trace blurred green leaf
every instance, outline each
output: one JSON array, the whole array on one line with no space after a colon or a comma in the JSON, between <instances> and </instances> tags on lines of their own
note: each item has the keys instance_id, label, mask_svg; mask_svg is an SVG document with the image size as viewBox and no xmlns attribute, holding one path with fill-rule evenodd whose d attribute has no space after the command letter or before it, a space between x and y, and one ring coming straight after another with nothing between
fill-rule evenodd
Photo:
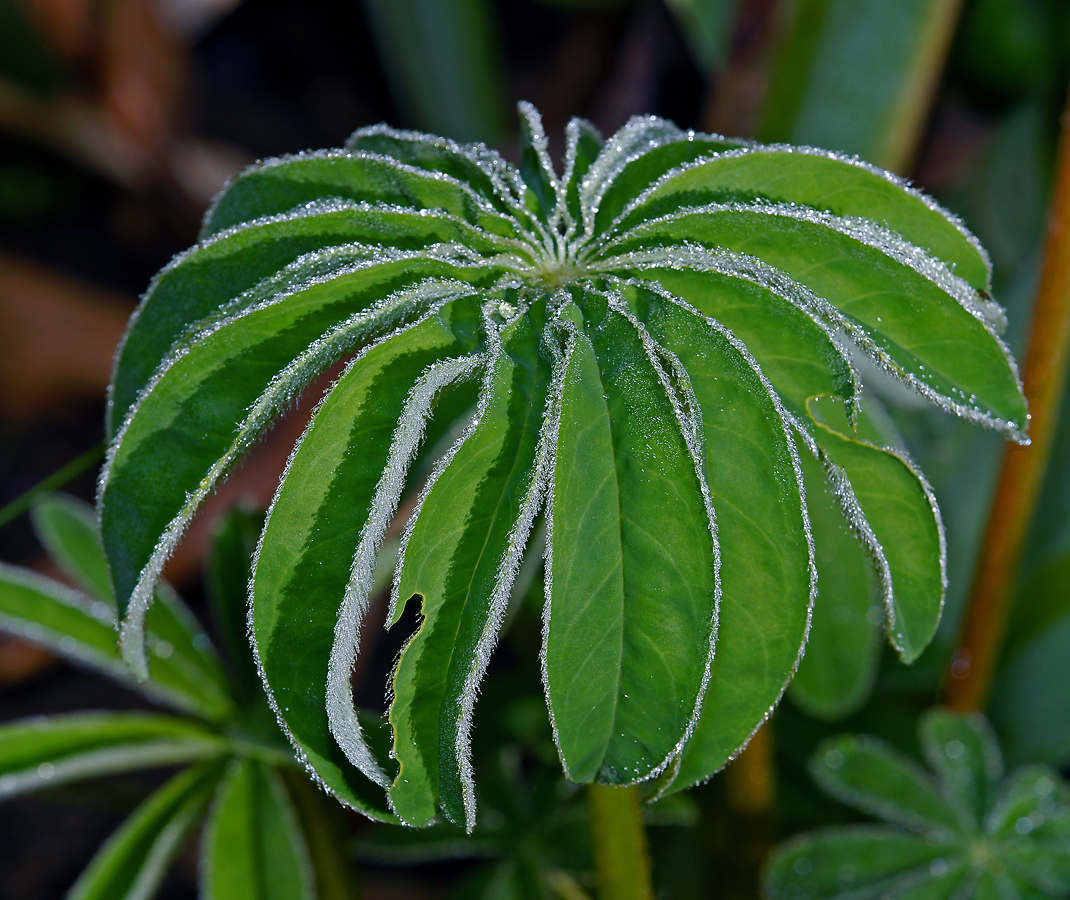
<instances>
[{"instance_id":1,"label":"blurred green leaf","mask_svg":"<svg viewBox=\"0 0 1070 900\"><path fill-rule=\"evenodd\" d=\"M1009 758L1015 762L1038 761L1061 767L1070 763L1070 680L1067 676L1067 661L1070 657L1070 613L1064 613L1061 617L1053 619L1029 639L1018 640L1003 660L994 683L990 706L990 714L1004 740ZM1065 607L1070 590L1070 581L1059 578L1057 595ZM1064 574L1068 568L1065 558L1059 568ZM1036 598L1042 607L1047 598L1041 595Z\"/></svg>"},{"instance_id":2,"label":"blurred green leaf","mask_svg":"<svg viewBox=\"0 0 1070 900\"><path fill-rule=\"evenodd\" d=\"M736 12L740 4L739 0L666 0L667 5L676 18L683 32L696 63L703 72L709 75L722 66L727 57Z\"/></svg>"},{"instance_id":3,"label":"blurred green leaf","mask_svg":"<svg viewBox=\"0 0 1070 900\"><path fill-rule=\"evenodd\" d=\"M874 815L899 828L863 826L836 828L800 835L773 851L764 871L765 894L771 900L806 897L812 900L951 900L956 897L977 900L1034 900L1065 897L1070 889L1070 787L1054 770L1038 766L1019 770L1004 781L1000 750L985 719L978 714L961 715L937 708L922 716L919 730L926 757L936 770L935 779L907 758L877 740L846 735L824 743L810 763L813 774L823 787L843 802Z\"/></svg>"},{"instance_id":4,"label":"blurred green leaf","mask_svg":"<svg viewBox=\"0 0 1070 900\"><path fill-rule=\"evenodd\" d=\"M294 811L278 773L251 760L231 761L218 791L204 831L202 857L201 897L205 900L311 900L315 897L314 880L304 836L299 829Z\"/></svg>"},{"instance_id":5,"label":"blurred green leaf","mask_svg":"<svg viewBox=\"0 0 1070 900\"><path fill-rule=\"evenodd\" d=\"M494 141L504 131L504 73L501 69L500 51L491 4L485 0L364 0L364 5L373 28L389 82L404 117L413 126L462 141Z\"/></svg>"},{"instance_id":6,"label":"blurred green leaf","mask_svg":"<svg viewBox=\"0 0 1070 900\"><path fill-rule=\"evenodd\" d=\"M883 167L902 172L908 166L927 119L935 81L941 73L958 12L958 0L794 0L792 22L778 55L759 133L761 139L824 147L859 155Z\"/></svg>"},{"instance_id":7,"label":"blurred green leaf","mask_svg":"<svg viewBox=\"0 0 1070 900\"><path fill-rule=\"evenodd\" d=\"M67 715L38 718L0 725L0 799L73 781L117 772L197 761L223 754L228 746L224 739L197 723L175 717L140 713L79 713Z\"/></svg>"},{"instance_id":8,"label":"blurred green leaf","mask_svg":"<svg viewBox=\"0 0 1070 900\"><path fill-rule=\"evenodd\" d=\"M158 601L147 615L152 683L145 686L148 693L158 688L197 703L195 711L209 719L219 719L233 711L229 684L209 638L182 600L165 584L157 590ZM96 526L96 515L92 508L73 497L53 493L36 499L32 508L34 528L39 538L63 572L92 598L92 602L80 602L75 595L55 594L67 598L72 609L88 609L95 619L110 626L107 641L101 633L93 646L104 648L110 660L115 645L114 622L115 604L106 562ZM87 628L87 622L76 627L74 613L62 609L64 621L71 627ZM59 644L61 651L65 643L61 635ZM61 612L53 603L52 610Z\"/></svg>"},{"instance_id":9,"label":"blurred green leaf","mask_svg":"<svg viewBox=\"0 0 1070 900\"><path fill-rule=\"evenodd\" d=\"M212 545L206 567L206 583L208 598L226 654L232 679L241 698L246 703L262 699L263 695L248 634L248 587L252 557L263 522L264 515L235 508L214 525Z\"/></svg>"},{"instance_id":10,"label":"blurred green leaf","mask_svg":"<svg viewBox=\"0 0 1070 900\"><path fill-rule=\"evenodd\" d=\"M222 770L222 764L215 763L198 766L182 772L148 798L103 846L68 895L68 900L143 900L152 896L209 802Z\"/></svg>"},{"instance_id":11,"label":"blurred green leaf","mask_svg":"<svg viewBox=\"0 0 1070 900\"><path fill-rule=\"evenodd\" d=\"M232 710L230 700L220 687L206 679L199 668L192 668L175 651L175 645L153 635L149 649L150 668L153 676L149 681L137 682L120 657L116 642L114 610L106 601L93 600L78 592L31 572L0 563L0 630L44 646L78 664L97 669L181 710L212 719L222 718ZM156 605L164 615L153 619L168 618L168 606L165 602Z\"/></svg>"}]
</instances>

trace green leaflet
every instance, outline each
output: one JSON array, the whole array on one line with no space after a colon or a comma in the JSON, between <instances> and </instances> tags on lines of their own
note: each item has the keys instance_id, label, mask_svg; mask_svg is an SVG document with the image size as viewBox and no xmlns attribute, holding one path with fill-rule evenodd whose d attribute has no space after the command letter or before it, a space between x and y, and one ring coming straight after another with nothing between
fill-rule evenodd
<instances>
[{"instance_id":1,"label":"green leaflet","mask_svg":"<svg viewBox=\"0 0 1070 900\"><path fill-rule=\"evenodd\" d=\"M427 825L440 808L451 821L473 827L475 813L468 737L476 692L500 626L524 545L541 500L546 464L536 453L550 378L548 363L540 357L539 338L546 305L541 304L503 329L500 347L487 373L486 403L474 428L442 463L407 529L394 588L390 624L396 623L408 601L420 601L420 629L407 644L394 670L390 716L394 731L394 755L400 767L390 791L392 809L409 824Z\"/></svg>"},{"instance_id":2,"label":"green leaflet","mask_svg":"<svg viewBox=\"0 0 1070 900\"><path fill-rule=\"evenodd\" d=\"M1070 804L1070 787L1050 766L1028 765L1016 769L999 788L994 797L990 809L984 819L985 831L997 837L1012 837L1018 832L1016 826L1023 817L1029 817L1031 822L1035 814L1038 823L1049 818L1060 803L1063 807Z\"/></svg>"},{"instance_id":3,"label":"green leaflet","mask_svg":"<svg viewBox=\"0 0 1070 900\"><path fill-rule=\"evenodd\" d=\"M946 582L946 556L941 521L931 490L910 462L891 449L882 448L856 437L840 406L832 401L814 401L809 406L816 441L845 514L862 535L874 556L884 589L889 639L905 661L912 662L930 642L939 621ZM836 486L845 477L849 491Z\"/></svg>"},{"instance_id":4,"label":"green leaflet","mask_svg":"<svg viewBox=\"0 0 1070 900\"><path fill-rule=\"evenodd\" d=\"M564 209L573 221L570 226L574 229L581 218L580 195L580 186L603 145L603 139L596 127L586 120L573 117L566 128L566 169L562 180Z\"/></svg>"},{"instance_id":5,"label":"green leaflet","mask_svg":"<svg viewBox=\"0 0 1070 900\"><path fill-rule=\"evenodd\" d=\"M779 848L766 864L763 873L763 893L770 898L801 896L821 900L847 895L870 898L899 897L899 893L889 892L898 881L903 889L927 874L935 860L942 859L949 848L943 844L881 826L859 826L850 828L837 828L800 836ZM953 888L962 878L961 869L952 873L949 866L947 874L949 885ZM863 889L861 895L852 892Z\"/></svg>"},{"instance_id":6,"label":"green leaflet","mask_svg":"<svg viewBox=\"0 0 1070 900\"><path fill-rule=\"evenodd\" d=\"M687 133L672 142L652 147L628 163L606 188L598 206L594 221L593 234L600 235L612 228L623 211L628 208L650 189L652 185L677 168L707 156L711 156L739 147L741 143L715 136Z\"/></svg>"},{"instance_id":7,"label":"green leaflet","mask_svg":"<svg viewBox=\"0 0 1070 900\"><path fill-rule=\"evenodd\" d=\"M447 138L392 128L383 123L359 129L346 142L346 149L353 152L364 152L393 158L399 162L432 172L445 174L467 185L502 213L515 212L519 207L523 186L516 171L502 166L500 158L482 144L462 146Z\"/></svg>"},{"instance_id":8,"label":"green leaflet","mask_svg":"<svg viewBox=\"0 0 1070 900\"><path fill-rule=\"evenodd\" d=\"M983 817L992 804L999 783L1003 776L1002 760L998 742L988 722L979 714L966 716L936 709L928 712L919 723L919 732L927 761L939 777L947 800L959 813L962 829L967 832L981 830Z\"/></svg>"},{"instance_id":9,"label":"green leaflet","mask_svg":"<svg viewBox=\"0 0 1070 900\"><path fill-rule=\"evenodd\" d=\"M800 456L806 487L807 507L813 536L818 577L817 592L805 653L789 689L790 697L810 715L829 720L841 718L857 710L868 698L879 660L881 621L884 617L878 579L869 552L845 520L840 503L831 492L820 464L808 452Z\"/></svg>"},{"instance_id":10,"label":"green leaflet","mask_svg":"<svg viewBox=\"0 0 1070 900\"><path fill-rule=\"evenodd\" d=\"M68 895L68 900L146 900L154 894L171 863L181 850L183 842L194 827L208 804L223 767L217 763L198 766L182 772L149 797L103 846Z\"/></svg>"},{"instance_id":11,"label":"green leaflet","mask_svg":"<svg viewBox=\"0 0 1070 900\"><path fill-rule=\"evenodd\" d=\"M716 554L709 515L693 449L685 438L685 423L669 398L667 378L659 370L640 331L618 308L607 308L604 299L588 293L583 298L586 331L573 331L564 376L552 495L551 560L548 556L544 648L546 689L562 759L569 777L575 781L634 782L657 772L677 753L692 727L708 676L717 593Z\"/></svg>"},{"instance_id":12,"label":"green leaflet","mask_svg":"<svg viewBox=\"0 0 1070 900\"><path fill-rule=\"evenodd\" d=\"M440 210L449 213L490 234L508 238L520 237L522 232L515 220L498 212L490 202L463 182L440 173L434 174L390 159L361 152L323 151L267 160L244 171L220 196L206 215L201 234L202 240L239 224L287 212L305 204L329 198L394 204L417 210Z\"/></svg>"},{"instance_id":13,"label":"green leaflet","mask_svg":"<svg viewBox=\"0 0 1070 900\"><path fill-rule=\"evenodd\" d=\"M141 713L82 713L33 719L0 725L0 799L85 778L135 769L168 766L224 755L228 746L224 739L199 723L170 716Z\"/></svg>"},{"instance_id":14,"label":"green leaflet","mask_svg":"<svg viewBox=\"0 0 1070 900\"><path fill-rule=\"evenodd\" d=\"M229 696L230 687L219 660L206 633L178 596L169 587L161 586L157 592L157 600L147 619L150 651L154 657L152 673L159 688L180 692L187 699L184 709L193 701L195 711L209 719L219 719L232 712L233 705ZM67 576L98 602L88 605L95 618L114 620L115 602L108 575L107 561L100 544L94 510L77 499L63 495L49 495L33 504L34 529L50 554ZM113 646L108 649L108 660L115 656ZM106 604L108 615L104 615L99 602Z\"/></svg>"},{"instance_id":15,"label":"green leaflet","mask_svg":"<svg viewBox=\"0 0 1070 900\"><path fill-rule=\"evenodd\" d=\"M120 680L133 681L132 674L121 658L116 643L114 606L106 601L91 599L80 593L28 571L0 563L0 630L40 644L80 665L91 667ZM184 642L161 641L157 636L156 625L173 617L166 603L155 605L149 620L152 636L147 649L152 680L135 685L139 690L180 710L218 721L230 714L234 709L224 686L212 679L213 659L193 646L192 637L186 630Z\"/></svg>"},{"instance_id":16,"label":"green leaflet","mask_svg":"<svg viewBox=\"0 0 1070 900\"><path fill-rule=\"evenodd\" d=\"M420 292L391 294L424 279L468 273L459 267L433 260L403 258L360 267L247 311L211 329L164 369L142 396L116 440L101 479L101 528L122 615L124 658L141 668L140 620L161 567L203 497L301 389L328 364L366 340L393 328L438 296L457 291L456 285L431 283Z\"/></svg>"},{"instance_id":17,"label":"green leaflet","mask_svg":"<svg viewBox=\"0 0 1070 900\"><path fill-rule=\"evenodd\" d=\"M922 195L908 189L905 183L881 170L853 159L797 148L766 148L758 146L722 153L692 165L668 177L641 195L615 230L622 230L655 216L662 216L682 208L732 200L749 203L759 199L766 202L800 204L841 217L858 217L892 230L914 245L924 249L977 290L986 290L990 284L990 261L979 244L952 216ZM664 152L675 144L654 152ZM604 207L598 212L601 221Z\"/></svg>"},{"instance_id":18,"label":"green leaflet","mask_svg":"<svg viewBox=\"0 0 1070 900\"><path fill-rule=\"evenodd\" d=\"M802 490L795 460L795 449L770 388L745 350L721 326L703 322L666 299L640 291L640 316L659 345L675 355L688 378L702 437L707 482L716 516L717 538L722 550L720 557L720 597L716 648L710 680L696 729L683 752L677 783L683 788L704 779L721 767L766 717L768 709L778 700L796 665L808 624L813 576Z\"/></svg>"},{"instance_id":19,"label":"green leaflet","mask_svg":"<svg viewBox=\"0 0 1070 900\"><path fill-rule=\"evenodd\" d=\"M823 743L811 761L810 770L815 780L828 792L840 800L888 822L917 833L934 833L948 837L959 829L959 818L939 792L932 778L917 764L876 740L863 737L843 736Z\"/></svg>"},{"instance_id":20,"label":"green leaflet","mask_svg":"<svg viewBox=\"0 0 1070 900\"><path fill-rule=\"evenodd\" d=\"M61 494L50 494L39 498L30 510L34 531L50 555L66 576L91 597L107 601L113 599L107 561L102 548L96 526L96 515L92 508L73 497Z\"/></svg>"},{"instance_id":21,"label":"green leaflet","mask_svg":"<svg viewBox=\"0 0 1070 900\"><path fill-rule=\"evenodd\" d=\"M313 874L309 862L309 853L281 779L275 771L249 760L231 762L220 786L204 832L202 854L201 895L204 900L313 900L315 893Z\"/></svg>"},{"instance_id":22,"label":"green leaflet","mask_svg":"<svg viewBox=\"0 0 1070 900\"><path fill-rule=\"evenodd\" d=\"M413 210L335 201L325 202L235 227L214 235L174 259L154 279L133 318L116 362L108 411L110 436L121 427L126 413L176 339L180 339L187 328L304 255L327 247L361 243L412 250L439 243L459 242L487 256L505 253L524 254L523 245L498 239L440 210L430 215ZM249 298L250 305L257 299L255 295Z\"/></svg>"},{"instance_id":23,"label":"green leaflet","mask_svg":"<svg viewBox=\"0 0 1070 900\"><path fill-rule=\"evenodd\" d=\"M521 102L518 108L520 119L520 151L519 172L531 195L531 199L526 201L526 205L545 222L550 220L558 201L558 181L547 151L548 143L539 114L530 103Z\"/></svg>"},{"instance_id":24,"label":"green leaflet","mask_svg":"<svg viewBox=\"0 0 1070 900\"><path fill-rule=\"evenodd\" d=\"M253 575L252 621L262 676L277 712L296 749L334 793L352 805L380 817L389 817L382 794L346 758L331 734L326 708L326 683L339 605L346 592L353 557L390 449L392 435L403 412L407 394L426 367L465 348L448 326L449 317L434 313L415 326L370 346L347 370L326 397L288 465L264 527ZM358 440L361 452L350 452Z\"/></svg>"},{"instance_id":25,"label":"green leaflet","mask_svg":"<svg viewBox=\"0 0 1070 900\"><path fill-rule=\"evenodd\" d=\"M1006 350L988 327L963 304L972 303L945 268L917 256L918 251L898 238L883 235L871 222L866 226L789 206L727 204L680 212L636 227L607 247L615 255L667 243L691 242L753 255L794 279L835 307L815 313L844 329L873 356L935 402L959 414L1000 429L1016 439L1023 439L1027 416L1016 374Z\"/></svg>"},{"instance_id":26,"label":"green leaflet","mask_svg":"<svg viewBox=\"0 0 1070 900\"><path fill-rule=\"evenodd\" d=\"M579 196L584 237L589 237L598 233L597 219L607 194L613 191L615 186L627 196L630 188L639 193L649 185L649 180L645 183L623 176L624 171L637 162L641 168L645 157L655 161L664 153L673 153L668 148L688 136L672 122L653 116L633 116L623 127L605 142L579 187Z\"/></svg>"},{"instance_id":27,"label":"green leaflet","mask_svg":"<svg viewBox=\"0 0 1070 900\"><path fill-rule=\"evenodd\" d=\"M745 345L784 402L796 413L804 413L808 399L818 396L832 396L853 402L858 390L855 375L843 349L826 329L793 303L790 286L750 261L718 255L699 254L680 257L673 255L666 265L658 259L634 260L636 266L616 270L617 274L653 280L672 295L688 303L699 313L723 325Z\"/></svg>"}]
</instances>

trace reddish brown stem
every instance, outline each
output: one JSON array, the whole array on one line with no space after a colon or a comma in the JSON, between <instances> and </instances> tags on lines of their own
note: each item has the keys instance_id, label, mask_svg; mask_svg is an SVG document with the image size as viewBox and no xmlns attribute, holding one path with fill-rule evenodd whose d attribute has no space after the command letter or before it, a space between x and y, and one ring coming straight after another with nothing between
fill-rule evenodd
<instances>
[{"instance_id":1,"label":"reddish brown stem","mask_svg":"<svg viewBox=\"0 0 1070 900\"><path fill-rule=\"evenodd\" d=\"M1019 562L1049 458L1070 356L1070 130L1070 95L1061 123L1061 134L1054 191L1051 204L1042 268L1022 382L1031 413L1030 446L1012 445L1007 448L980 552L963 627L946 683L946 706L963 711L981 710L986 705L1007 620Z\"/></svg>"}]
</instances>

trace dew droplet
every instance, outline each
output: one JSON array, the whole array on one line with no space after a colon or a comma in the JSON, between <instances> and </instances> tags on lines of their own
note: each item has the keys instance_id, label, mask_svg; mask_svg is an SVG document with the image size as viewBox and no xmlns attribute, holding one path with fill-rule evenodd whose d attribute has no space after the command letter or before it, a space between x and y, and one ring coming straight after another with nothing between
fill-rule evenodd
<instances>
[{"instance_id":1,"label":"dew droplet","mask_svg":"<svg viewBox=\"0 0 1070 900\"><path fill-rule=\"evenodd\" d=\"M54 767L51 763L46 762L39 764L37 771L39 778L46 780L52 778L55 773Z\"/></svg>"},{"instance_id":2,"label":"dew droplet","mask_svg":"<svg viewBox=\"0 0 1070 900\"><path fill-rule=\"evenodd\" d=\"M813 867L811 861L805 857L800 857L793 863L793 869L796 874L802 876L806 876L811 872Z\"/></svg>"},{"instance_id":3,"label":"dew droplet","mask_svg":"<svg viewBox=\"0 0 1070 900\"><path fill-rule=\"evenodd\" d=\"M961 758L965 751L965 746L960 740L950 740L945 747L945 752L948 757L952 759L957 759Z\"/></svg>"},{"instance_id":4,"label":"dew droplet","mask_svg":"<svg viewBox=\"0 0 1070 900\"><path fill-rule=\"evenodd\" d=\"M835 749L829 749L824 756L824 762L829 768L836 769L840 768L843 764L844 760L843 753Z\"/></svg>"}]
</instances>

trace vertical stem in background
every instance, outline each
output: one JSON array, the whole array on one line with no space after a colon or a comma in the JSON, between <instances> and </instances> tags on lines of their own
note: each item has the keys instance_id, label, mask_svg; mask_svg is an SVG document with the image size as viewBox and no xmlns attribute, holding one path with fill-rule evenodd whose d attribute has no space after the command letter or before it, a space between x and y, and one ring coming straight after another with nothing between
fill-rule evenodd
<instances>
[{"instance_id":1,"label":"vertical stem in background","mask_svg":"<svg viewBox=\"0 0 1070 900\"><path fill-rule=\"evenodd\" d=\"M733 808L739 812L749 814L765 812L771 808L775 794L772 730L768 720L754 735L744 750L725 772L728 799Z\"/></svg>"},{"instance_id":2,"label":"vertical stem in background","mask_svg":"<svg viewBox=\"0 0 1070 900\"><path fill-rule=\"evenodd\" d=\"M726 797L732 813L732 832L728 846L731 857L727 859L723 879L725 896L732 898L750 898L759 896L761 866L774 842L775 829L772 815L776 792L773 731L771 721L767 721L753 736L743 751L724 771Z\"/></svg>"},{"instance_id":3,"label":"vertical stem in background","mask_svg":"<svg viewBox=\"0 0 1070 900\"><path fill-rule=\"evenodd\" d=\"M635 786L623 787L589 784L587 788L599 900L653 900L648 846L642 822L639 789Z\"/></svg>"},{"instance_id":4,"label":"vertical stem in background","mask_svg":"<svg viewBox=\"0 0 1070 900\"><path fill-rule=\"evenodd\" d=\"M946 704L953 709L967 711L985 708L1008 616L1018 566L1047 464L1070 359L1070 129L1070 94L1061 123L1061 137L1042 268L1023 375L1024 390L1031 411L1030 446L1011 445L1007 448L980 552L963 627L946 684Z\"/></svg>"}]
</instances>

